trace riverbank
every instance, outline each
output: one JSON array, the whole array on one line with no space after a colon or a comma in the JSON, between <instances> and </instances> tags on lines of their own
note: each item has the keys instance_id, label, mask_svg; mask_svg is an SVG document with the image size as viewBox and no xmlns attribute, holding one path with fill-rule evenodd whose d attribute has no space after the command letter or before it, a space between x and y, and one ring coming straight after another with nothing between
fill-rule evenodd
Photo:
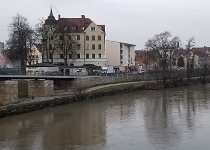
<instances>
[{"instance_id":1,"label":"riverbank","mask_svg":"<svg viewBox=\"0 0 210 150\"><path fill-rule=\"evenodd\" d=\"M38 97L31 99L33 98L20 98L18 99L18 103L5 106L0 106L0 118L13 115L30 112L33 111L43 109L49 107L53 107L61 105L68 104L75 101L83 100L87 99L91 99L104 96L113 95L132 92L134 91L143 90L153 90L164 89L165 87L164 85L156 81L138 81L136 82L130 82L111 84L104 85L100 85L88 88L82 91L71 90L64 92L65 91L59 92L55 92L54 96L48 97ZM179 86L185 86L189 85L198 84L200 80L193 80L193 82L183 82L183 80Z\"/></svg>"}]
</instances>

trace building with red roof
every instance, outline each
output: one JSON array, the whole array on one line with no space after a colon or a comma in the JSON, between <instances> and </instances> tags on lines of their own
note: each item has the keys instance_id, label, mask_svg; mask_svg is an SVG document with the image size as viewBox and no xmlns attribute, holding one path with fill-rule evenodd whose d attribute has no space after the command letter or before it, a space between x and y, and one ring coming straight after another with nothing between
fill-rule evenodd
<instances>
[{"instance_id":1,"label":"building with red roof","mask_svg":"<svg viewBox=\"0 0 210 150\"><path fill-rule=\"evenodd\" d=\"M98 25L93 21L89 18L86 18L84 14L79 18L63 18L59 15L57 21L55 18L51 9L50 13L44 24L44 33L43 31L45 37L43 45L43 60L46 62L57 63L61 63L65 61L66 58L67 64L73 64L76 66L80 66L86 64L93 64L99 66L104 66L106 61L105 50L105 25ZM67 48L68 45L63 44L68 39L71 44L69 48Z\"/></svg>"}]
</instances>

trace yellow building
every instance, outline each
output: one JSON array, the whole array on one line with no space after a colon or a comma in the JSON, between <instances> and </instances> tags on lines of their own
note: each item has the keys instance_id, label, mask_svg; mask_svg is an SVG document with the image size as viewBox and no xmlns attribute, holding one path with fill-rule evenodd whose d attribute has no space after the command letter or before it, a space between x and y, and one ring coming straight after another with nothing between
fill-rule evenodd
<instances>
[{"instance_id":1,"label":"yellow building","mask_svg":"<svg viewBox=\"0 0 210 150\"><path fill-rule=\"evenodd\" d=\"M85 64L93 64L99 66L104 66L106 61L105 48L105 25L98 25L89 18L85 18L85 16L81 14L81 18L60 18L60 14L57 21L54 16L51 8L50 14L46 20L45 20L43 36L45 40L43 40L45 47L44 46L43 60L46 62L65 64L65 60L68 65L73 64L76 66L81 66ZM72 43L69 45L65 44L67 43Z\"/></svg>"}]
</instances>

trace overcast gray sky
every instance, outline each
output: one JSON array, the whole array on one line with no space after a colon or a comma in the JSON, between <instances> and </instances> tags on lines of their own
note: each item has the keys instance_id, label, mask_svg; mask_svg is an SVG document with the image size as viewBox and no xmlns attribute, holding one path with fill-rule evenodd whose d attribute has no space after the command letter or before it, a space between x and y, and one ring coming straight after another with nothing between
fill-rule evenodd
<instances>
[{"instance_id":1,"label":"overcast gray sky","mask_svg":"<svg viewBox=\"0 0 210 150\"><path fill-rule=\"evenodd\" d=\"M137 44L136 49L143 49L146 41L150 38L157 34L167 31L171 32L173 36L179 36L184 46L189 38L193 36L195 37L196 46L210 46L210 0L128 0L57 0L0 0L0 41L5 42L8 38L8 25L12 22L12 18L18 13L26 17L31 26L34 26L41 17L47 18L50 11L50 6L52 6L54 15L57 19L58 13L63 17L80 17L84 15L89 18L97 24L102 24L106 25L106 39L134 44Z\"/></svg>"}]
</instances>

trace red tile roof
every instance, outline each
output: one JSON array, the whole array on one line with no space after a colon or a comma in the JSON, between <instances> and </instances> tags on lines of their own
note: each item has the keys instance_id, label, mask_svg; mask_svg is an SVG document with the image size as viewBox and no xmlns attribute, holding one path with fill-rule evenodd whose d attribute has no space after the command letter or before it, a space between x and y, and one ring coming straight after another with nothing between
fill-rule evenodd
<instances>
[{"instance_id":1,"label":"red tile roof","mask_svg":"<svg viewBox=\"0 0 210 150\"><path fill-rule=\"evenodd\" d=\"M183 56L187 54L187 50L183 49L177 49L179 50L175 50L173 54L173 56L178 57L181 55Z\"/></svg>"},{"instance_id":2,"label":"red tile roof","mask_svg":"<svg viewBox=\"0 0 210 150\"><path fill-rule=\"evenodd\" d=\"M43 49L42 47L42 44L34 44L39 51L41 54Z\"/></svg>"},{"instance_id":3,"label":"red tile roof","mask_svg":"<svg viewBox=\"0 0 210 150\"><path fill-rule=\"evenodd\" d=\"M192 50L197 51L208 52L206 51L210 52L210 47L209 47L203 46L205 47L196 47L192 48Z\"/></svg>"},{"instance_id":4,"label":"red tile roof","mask_svg":"<svg viewBox=\"0 0 210 150\"><path fill-rule=\"evenodd\" d=\"M83 16L82 14L81 18L59 18L58 21L59 28L58 29L56 32L68 32L66 33L70 32L73 33L71 32L78 33L83 33L86 29L92 22L93 21L89 18L85 18L84 14ZM105 25L97 25L100 26L103 31L105 32Z\"/></svg>"}]
</instances>

